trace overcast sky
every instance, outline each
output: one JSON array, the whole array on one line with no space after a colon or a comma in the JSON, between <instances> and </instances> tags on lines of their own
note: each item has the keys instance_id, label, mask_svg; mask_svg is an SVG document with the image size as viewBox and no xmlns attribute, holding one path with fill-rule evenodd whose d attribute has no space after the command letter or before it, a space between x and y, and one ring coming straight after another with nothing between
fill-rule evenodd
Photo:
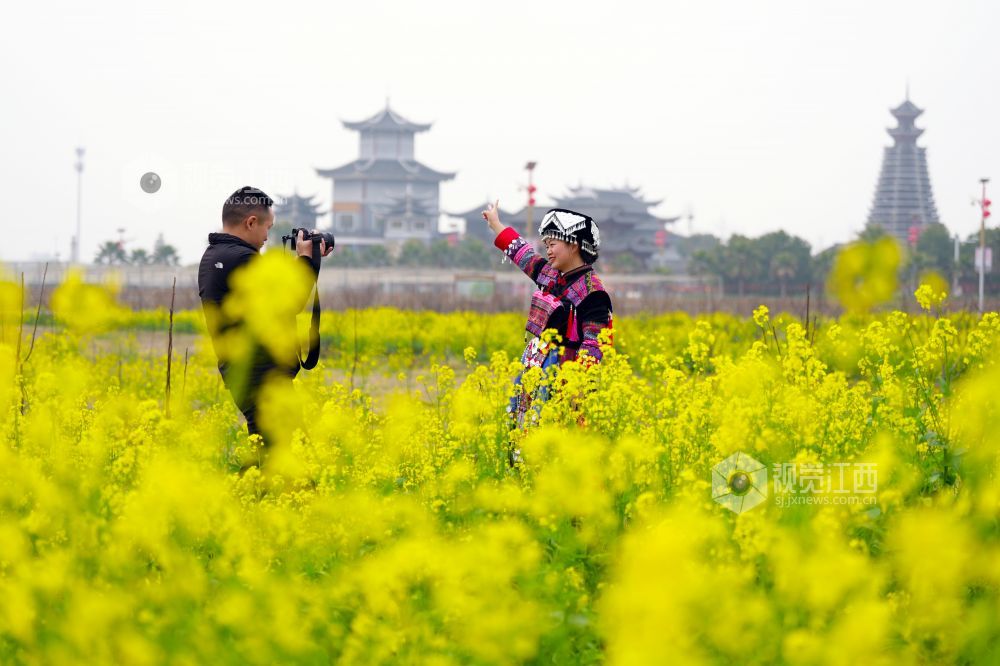
<instances>
[{"instance_id":1,"label":"overcast sky","mask_svg":"<svg viewBox=\"0 0 1000 666\"><path fill-rule=\"evenodd\" d=\"M417 158L433 168L458 174L441 188L442 209L459 212L497 196L505 208L521 207L524 162L537 160L536 181L545 202L571 185L640 186L662 216L692 214L695 232L759 234L779 228L804 237L817 249L851 238L865 224L892 118L887 110L902 101L909 81L911 100L921 107L932 184L942 222L964 236L978 228L978 213L971 204L981 176L993 176L1000 189L1000 3L891 1L685 2L281 2L22 2L4 9L6 30L0 45L0 193L5 205L0 260L69 253L76 215L75 146L86 146L83 194L83 257L92 258L100 241L117 237L119 227L132 247L150 246L159 232L180 249L184 262L196 262L228 193L247 183L273 194L316 194L328 209L332 188L313 168L338 166L356 158L358 137L339 121L364 119L382 108L387 97L400 115L435 126L417 137ZM147 196L137 184L146 170L164 177L161 192Z\"/></svg>"}]
</instances>

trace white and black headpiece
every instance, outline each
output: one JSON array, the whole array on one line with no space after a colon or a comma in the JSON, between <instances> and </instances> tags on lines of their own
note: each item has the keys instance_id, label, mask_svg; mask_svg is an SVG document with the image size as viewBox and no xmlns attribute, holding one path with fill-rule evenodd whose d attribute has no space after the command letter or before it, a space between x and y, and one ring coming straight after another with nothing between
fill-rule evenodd
<instances>
[{"instance_id":1,"label":"white and black headpiece","mask_svg":"<svg viewBox=\"0 0 1000 666\"><path fill-rule=\"evenodd\" d=\"M538 230L539 236L543 238L552 238L579 245L584 255L584 260L593 263L597 258L600 247L600 236L597 224L591 217L568 209L555 208L549 210L543 217Z\"/></svg>"}]
</instances>

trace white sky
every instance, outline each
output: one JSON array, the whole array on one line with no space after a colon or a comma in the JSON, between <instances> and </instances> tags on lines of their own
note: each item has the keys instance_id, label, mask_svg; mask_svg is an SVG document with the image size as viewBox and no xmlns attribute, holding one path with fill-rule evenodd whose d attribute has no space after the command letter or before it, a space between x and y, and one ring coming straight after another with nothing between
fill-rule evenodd
<instances>
[{"instance_id":1,"label":"white sky","mask_svg":"<svg viewBox=\"0 0 1000 666\"><path fill-rule=\"evenodd\" d=\"M417 136L417 157L432 168L459 173L440 190L443 210L461 211L498 196L504 208L521 206L524 162L537 159L536 181L545 201L579 182L598 187L632 184L663 203L654 211L664 217L694 211L694 231L755 235L780 228L808 239L818 249L849 238L864 226L892 119L887 110L902 101L908 80L913 101L922 109L932 184L943 223L963 236L978 228L978 211L970 204L984 175L1000 180L999 3L894 1L666 2L240 2L145 1L139 2L21 2L3 9L5 33L0 42L0 194L5 205L0 260L55 254L67 259L76 216L75 146L87 147L83 197L84 259L121 227L133 246L150 246L161 230L188 263L198 260L207 232L218 229L222 200L239 185L253 184L276 196L297 189L330 205L330 181L316 177L313 168L337 166L356 158L357 136L339 123L373 115L390 96L393 108L416 122L435 122L431 131ZM160 193L147 196L137 184L144 171L157 171L165 180Z\"/></svg>"}]
</instances>

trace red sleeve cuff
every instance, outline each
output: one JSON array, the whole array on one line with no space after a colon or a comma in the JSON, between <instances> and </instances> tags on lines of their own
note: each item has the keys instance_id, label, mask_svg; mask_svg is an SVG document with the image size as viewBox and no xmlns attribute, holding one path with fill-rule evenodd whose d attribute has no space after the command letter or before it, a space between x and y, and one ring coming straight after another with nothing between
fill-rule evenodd
<instances>
[{"instance_id":1,"label":"red sleeve cuff","mask_svg":"<svg viewBox=\"0 0 1000 666\"><path fill-rule=\"evenodd\" d=\"M520 237L518 233L513 227L505 227L496 237L494 241L495 246L502 251L506 251L511 242Z\"/></svg>"}]
</instances>

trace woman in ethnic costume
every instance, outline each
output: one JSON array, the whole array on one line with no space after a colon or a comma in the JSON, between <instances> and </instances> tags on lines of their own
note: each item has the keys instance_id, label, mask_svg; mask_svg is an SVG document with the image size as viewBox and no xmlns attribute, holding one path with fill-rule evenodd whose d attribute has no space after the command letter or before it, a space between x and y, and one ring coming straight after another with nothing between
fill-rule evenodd
<instances>
[{"instance_id":1,"label":"woman in ethnic costume","mask_svg":"<svg viewBox=\"0 0 1000 666\"><path fill-rule=\"evenodd\" d=\"M538 231L545 244L545 257L540 256L513 228L504 226L499 219L499 209L497 202L488 206L483 215L495 237L494 244L539 287L533 294L526 329L527 343L521 359L525 370L536 366L546 370L570 360L593 363L603 359L598 337L602 329L613 326L611 299L592 267L598 256L600 237L597 224L588 215L565 209L550 209L543 217ZM533 397L520 388L512 399L508 411L519 427L523 427ZM547 342L542 339L542 331L555 328L562 342ZM535 400L547 399L547 388L536 391ZM521 374L514 382L520 387ZM532 418L538 418L536 406Z\"/></svg>"}]
</instances>

